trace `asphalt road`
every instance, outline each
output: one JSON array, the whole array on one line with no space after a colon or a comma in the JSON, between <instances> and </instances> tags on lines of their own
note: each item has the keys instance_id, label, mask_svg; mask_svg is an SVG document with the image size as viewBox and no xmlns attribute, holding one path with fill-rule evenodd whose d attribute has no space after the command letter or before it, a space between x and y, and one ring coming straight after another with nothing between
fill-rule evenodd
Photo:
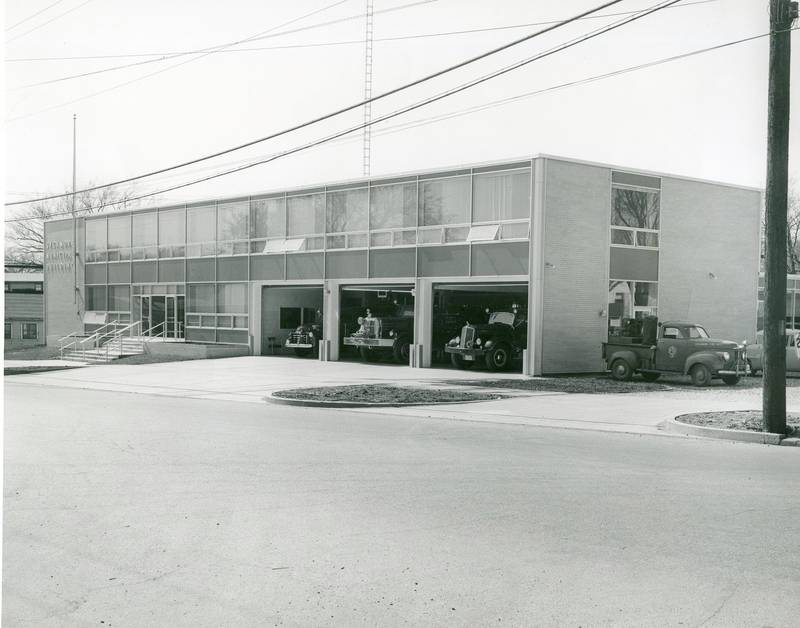
<instances>
[{"instance_id":1,"label":"asphalt road","mask_svg":"<svg viewBox=\"0 0 800 628\"><path fill-rule=\"evenodd\" d=\"M37 386L5 378L5 444L3 540L3 626L558 626L797 626L800 615L800 499L800 450L679 438L540 428Z\"/></svg>"}]
</instances>

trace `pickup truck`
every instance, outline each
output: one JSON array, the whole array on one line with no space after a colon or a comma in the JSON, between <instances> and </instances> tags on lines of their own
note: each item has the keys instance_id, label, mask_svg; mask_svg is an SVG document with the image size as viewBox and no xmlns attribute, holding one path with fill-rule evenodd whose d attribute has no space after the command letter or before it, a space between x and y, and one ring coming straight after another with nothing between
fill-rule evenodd
<instances>
[{"instance_id":1,"label":"pickup truck","mask_svg":"<svg viewBox=\"0 0 800 628\"><path fill-rule=\"evenodd\" d=\"M711 339L705 328L698 324L685 322L657 322L653 320L645 320L641 336L610 336L608 342L602 344L603 358L613 378L622 381L629 381L635 373L640 373L646 381L655 381L662 374L690 375L694 386L708 386L713 379L721 379L727 385L736 385L741 377L748 372L746 345L730 341Z\"/></svg>"}]
</instances>

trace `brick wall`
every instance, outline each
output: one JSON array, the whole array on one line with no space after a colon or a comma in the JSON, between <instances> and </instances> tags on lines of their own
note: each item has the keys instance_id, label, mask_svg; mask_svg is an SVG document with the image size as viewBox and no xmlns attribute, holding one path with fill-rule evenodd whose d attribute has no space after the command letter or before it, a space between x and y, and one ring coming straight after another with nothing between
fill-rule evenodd
<instances>
[{"instance_id":1,"label":"brick wall","mask_svg":"<svg viewBox=\"0 0 800 628\"><path fill-rule=\"evenodd\" d=\"M82 315L84 310L83 291L83 219L78 219L78 275L77 280L80 291L76 303L73 292L73 265L74 259L72 219L45 223L44 289L45 293L45 331L48 344L55 344L59 338L82 329Z\"/></svg>"},{"instance_id":2,"label":"brick wall","mask_svg":"<svg viewBox=\"0 0 800 628\"><path fill-rule=\"evenodd\" d=\"M661 240L659 283L659 317L692 321L704 325L712 336L732 340L754 340L756 321L757 287L759 263L759 218L762 194L757 191L664 177L662 183Z\"/></svg>"},{"instance_id":3,"label":"brick wall","mask_svg":"<svg viewBox=\"0 0 800 628\"><path fill-rule=\"evenodd\" d=\"M610 171L605 168L547 159L545 164L544 269L542 373L579 372L594 372L602 369L601 344L605 339L607 321L603 313L607 305L609 245L608 238L611 207Z\"/></svg>"}]
</instances>

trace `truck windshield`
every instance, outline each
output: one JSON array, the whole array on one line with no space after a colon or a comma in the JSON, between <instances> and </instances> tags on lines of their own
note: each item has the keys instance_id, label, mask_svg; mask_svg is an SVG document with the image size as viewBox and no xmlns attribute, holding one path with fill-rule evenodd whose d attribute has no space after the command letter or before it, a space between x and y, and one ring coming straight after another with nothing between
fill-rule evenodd
<instances>
[{"instance_id":1,"label":"truck windshield","mask_svg":"<svg viewBox=\"0 0 800 628\"><path fill-rule=\"evenodd\" d=\"M515 315L511 312L493 312L490 316L488 324L497 324L495 323L510 325L508 326L513 326Z\"/></svg>"},{"instance_id":2,"label":"truck windshield","mask_svg":"<svg viewBox=\"0 0 800 628\"><path fill-rule=\"evenodd\" d=\"M689 338L709 338L709 335L703 327L698 326L688 327Z\"/></svg>"}]
</instances>

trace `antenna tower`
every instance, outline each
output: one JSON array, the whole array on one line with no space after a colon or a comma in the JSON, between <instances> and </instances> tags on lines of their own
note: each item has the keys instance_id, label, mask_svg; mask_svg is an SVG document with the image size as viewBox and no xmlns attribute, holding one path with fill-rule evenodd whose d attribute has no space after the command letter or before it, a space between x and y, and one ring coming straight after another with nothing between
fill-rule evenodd
<instances>
[{"instance_id":1,"label":"antenna tower","mask_svg":"<svg viewBox=\"0 0 800 628\"><path fill-rule=\"evenodd\" d=\"M364 100L370 100L372 93L373 38L373 0L366 0L365 54L364 73ZM370 173L371 151L371 129L370 125L371 117L371 102L366 102L364 106L363 152L362 157L363 174L366 178Z\"/></svg>"}]
</instances>

